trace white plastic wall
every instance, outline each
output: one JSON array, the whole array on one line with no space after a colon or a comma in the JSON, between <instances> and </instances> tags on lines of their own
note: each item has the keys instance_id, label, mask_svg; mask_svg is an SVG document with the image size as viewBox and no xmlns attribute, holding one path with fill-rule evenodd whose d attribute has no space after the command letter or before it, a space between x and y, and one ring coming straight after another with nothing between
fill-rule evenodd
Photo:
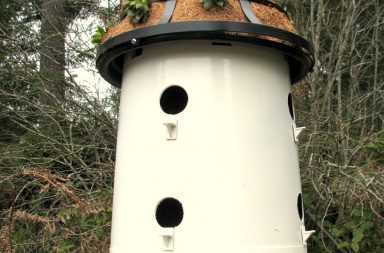
<instances>
[{"instance_id":1,"label":"white plastic wall","mask_svg":"<svg viewBox=\"0 0 384 253\"><path fill-rule=\"evenodd\" d=\"M297 200L301 191L297 147L295 141L292 118L289 111L288 98L291 88L288 65L283 56L274 50L244 44L228 46L202 43L167 44L144 49L143 54L133 59L126 57L122 85L114 193L111 253L150 253L161 252L192 253L234 252L241 253L306 253L302 232L303 221L299 218ZM174 228L162 228L158 223L155 216L158 203L168 197L175 198L182 204L184 215L181 224ZM173 84L184 88L188 95L188 104L183 111L175 115L169 115L163 112L159 101L164 90ZM174 132L170 136L167 126Z\"/></svg>"}]
</instances>

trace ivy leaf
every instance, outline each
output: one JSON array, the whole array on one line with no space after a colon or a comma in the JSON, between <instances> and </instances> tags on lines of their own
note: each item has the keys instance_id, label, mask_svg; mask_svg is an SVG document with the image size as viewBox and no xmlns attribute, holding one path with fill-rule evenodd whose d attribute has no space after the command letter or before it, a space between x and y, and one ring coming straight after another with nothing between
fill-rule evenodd
<instances>
[{"instance_id":1,"label":"ivy leaf","mask_svg":"<svg viewBox=\"0 0 384 253\"><path fill-rule=\"evenodd\" d=\"M129 10L126 8L124 8L121 13L121 19L127 16L128 16Z\"/></svg>"},{"instance_id":2,"label":"ivy leaf","mask_svg":"<svg viewBox=\"0 0 384 253\"><path fill-rule=\"evenodd\" d=\"M102 37L105 33L105 29L103 27L99 26L97 26L97 31Z\"/></svg>"},{"instance_id":3,"label":"ivy leaf","mask_svg":"<svg viewBox=\"0 0 384 253\"><path fill-rule=\"evenodd\" d=\"M337 249L340 249L338 250L345 248L349 248L350 246L351 245L347 242L344 242L337 244Z\"/></svg>"},{"instance_id":4,"label":"ivy leaf","mask_svg":"<svg viewBox=\"0 0 384 253\"><path fill-rule=\"evenodd\" d=\"M135 15L135 14L132 10L128 10L128 17L134 17Z\"/></svg>"},{"instance_id":5,"label":"ivy leaf","mask_svg":"<svg viewBox=\"0 0 384 253\"><path fill-rule=\"evenodd\" d=\"M367 221L363 223L360 227L361 229L366 230L374 227L374 223L370 221Z\"/></svg>"},{"instance_id":6,"label":"ivy leaf","mask_svg":"<svg viewBox=\"0 0 384 253\"><path fill-rule=\"evenodd\" d=\"M147 19L149 15L149 4L152 2L149 0L126 0L126 5L128 9L128 16L131 23L144 23Z\"/></svg>"},{"instance_id":7,"label":"ivy leaf","mask_svg":"<svg viewBox=\"0 0 384 253\"><path fill-rule=\"evenodd\" d=\"M342 236L343 235L343 231L338 229L334 227L331 229L331 234L336 237L337 237L337 238Z\"/></svg>"},{"instance_id":8,"label":"ivy leaf","mask_svg":"<svg viewBox=\"0 0 384 253\"><path fill-rule=\"evenodd\" d=\"M102 36L100 34L96 34L92 36L92 43L97 44L99 44L101 42L102 38Z\"/></svg>"},{"instance_id":9,"label":"ivy leaf","mask_svg":"<svg viewBox=\"0 0 384 253\"><path fill-rule=\"evenodd\" d=\"M364 237L364 229L359 228L359 229L353 231L353 234L352 243L354 243L358 244Z\"/></svg>"},{"instance_id":10,"label":"ivy leaf","mask_svg":"<svg viewBox=\"0 0 384 253\"><path fill-rule=\"evenodd\" d=\"M215 5L220 7L224 7L228 1L229 0L199 0L200 3L203 4L204 9L208 10L214 6Z\"/></svg>"},{"instance_id":11,"label":"ivy leaf","mask_svg":"<svg viewBox=\"0 0 384 253\"><path fill-rule=\"evenodd\" d=\"M352 229L356 226L356 222L352 220L353 221L350 221L344 224L343 227L347 229Z\"/></svg>"},{"instance_id":12,"label":"ivy leaf","mask_svg":"<svg viewBox=\"0 0 384 253\"><path fill-rule=\"evenodd\" d=\"M95 33L91 38L91 42L94 44L100 44L105 34L105 30L104 27L98 26L97 25L97 29Z\"/></svg>"},{"instance_id":13,"label":"ivy leaf","mask_svg":"<svg viewBox=\"0 0 384 253\"><path fill-rule=\"evenodd\" d=\"M204 2L204 9L208 10L213 7L213 0L208 0Z\"/></svg>"},{"instance_id":14,"label":"ivy leaf","mask_svg":"<svg viewBox=\"0 0 384 253\"><path fill-rule=\"evenodd\" d=\"M357 253L359 250L359 245L357 243L353 243L352 242L351 247L354 251L355 252Z\"/></svg>"},{"instance_id":15,"label":"ivy leaf","mask_svg":"<svg viewBox=\"0 0 384 253\"><path fill-rule=\"evenodd\" d=\"M140 15L136 15L134 18L134 23L138 23L140 21L141 17Z\"/></svg>"},{"instance_id":16,"label":"ivy leaf","mask_svg":"<svg viewBox=\"0 0 384 253\"><path fill-rule=\"evenodd\" d=\"M224 3L225 5L224 1L217 1L215 2L217 6L218 4L219 6L224 7Z\"/></svg>"},{"instance_id":17,"label":"ivy leaf","mask_svg":"<svg viewBox=\"0 0 384 253\"><path fill-rule=\"evenodd\" d=\"M358 209L353 212L353 216L358 217L362 217L363 216L363 212L360 210Z\"/></svg>"}]
</instances>

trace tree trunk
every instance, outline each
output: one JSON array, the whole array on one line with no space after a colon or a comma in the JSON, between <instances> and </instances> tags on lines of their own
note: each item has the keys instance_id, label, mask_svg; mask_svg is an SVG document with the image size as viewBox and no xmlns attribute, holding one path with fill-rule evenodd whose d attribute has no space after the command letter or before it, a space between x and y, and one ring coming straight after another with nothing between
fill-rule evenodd
<instances>
[{"instance_id":1,"label":"tree trunk","mask_svg":"<svg viewBox=\"0 0 384 253\"><path fill-rule=\"evenodd\" d=\"M42 102L47 105L52 105L58 103L63 104L65 96L65 37L66 25L67 23L65 17L65 1L61 0L43 0L41 12L42 12L41 20L42 20L40 33L41 37L40 71L43 78L43 87L44 91L42 96Z\"/></svg>"}]
</instances>

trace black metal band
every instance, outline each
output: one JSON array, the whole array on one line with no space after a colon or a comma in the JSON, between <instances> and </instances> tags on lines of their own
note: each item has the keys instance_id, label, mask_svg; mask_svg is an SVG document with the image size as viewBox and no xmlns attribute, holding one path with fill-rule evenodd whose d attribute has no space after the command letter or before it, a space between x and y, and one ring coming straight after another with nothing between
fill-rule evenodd
<instances>
[{"instance_id":1,"label":"black metal band","mask_svg":"<svg viewBox=\"0 0 384 253\"><path fill-rule=\"evenodd\" d=\"M254 14L252 10L250 5L249 0L240 0L240 3L243 11L245 15L251 23L257 24L261 24L261 23L257 17Z\"/></svg>"},{"instance_id":2,"label":"black metal band","mask_svg":"<svg viewBox=\"0 0 384 253\"><path fill-rule=\"evenodd\" d=\"M224 21L194 21L190 22L181 22L164 24L136 29L122 34L108 40L99 47L96 63L98 69L101 74L108 82L117 87L121 87L122 69L125 55L150 45L168 43L178 41L191 41L233 42L246 43L266 47L280 52L287 57L290 68L291 80L292 84L300 80L313 68L314 62L313 50L311 46L306 40L299 36L290 32L276 28L258 24Z\"/></svg>"},{"instance_id":3,"label":"black metal band","mask_svg":"<svg viewBox=\"0 0 384 253\"><path fill-rule=\"evenodd\" d=\"M262 4L267 6L272 7L286 15L288 17L289 17L288 13L281 7L275 3L268 0L250 0L250 1Z\"/></svg>"},{"instance_id":4,"label":"black metal band","mask_svg":"<svg viewBox=\"0 0 384 253\"><path fill-rule=\"evenodd\" d=\"M163 14L159 22L159 24L162 24L169 23L170 19L171 20L176 4L176 0L167 0L165 9Z\"/></svg>"}]
</instances>

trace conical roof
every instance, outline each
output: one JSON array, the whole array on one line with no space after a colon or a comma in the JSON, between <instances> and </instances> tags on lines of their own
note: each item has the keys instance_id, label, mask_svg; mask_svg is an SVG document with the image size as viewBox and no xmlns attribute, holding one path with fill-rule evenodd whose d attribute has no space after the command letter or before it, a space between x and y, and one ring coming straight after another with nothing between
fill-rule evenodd
<instances>
[{"instance_id":1,"label":"conical roof","mask_svg":"<svg viewBox=\"0 0 384 253\"><path fill-rule=\"evenodd\" d=\"M149 5L148 18L142 23L133 24L124 10L120 15L120 21L107 30L98 51L97 66L103 77L113 85L120 87L122 66L123 62L122 55L146 46L146 45L172 41L187 40L203 40L234 42L242 42L260 45L276 49L282 52L287 56L290 66L292 83L297 82L311 70L314 63L312 47L306 40L299 36L287 13L272 0L227 0L225 7L215 6L208 10L203 7L199 0L152 0ZM122 10L127 0L122 0L121 4Z\"/></svg>"}]
</instances>

